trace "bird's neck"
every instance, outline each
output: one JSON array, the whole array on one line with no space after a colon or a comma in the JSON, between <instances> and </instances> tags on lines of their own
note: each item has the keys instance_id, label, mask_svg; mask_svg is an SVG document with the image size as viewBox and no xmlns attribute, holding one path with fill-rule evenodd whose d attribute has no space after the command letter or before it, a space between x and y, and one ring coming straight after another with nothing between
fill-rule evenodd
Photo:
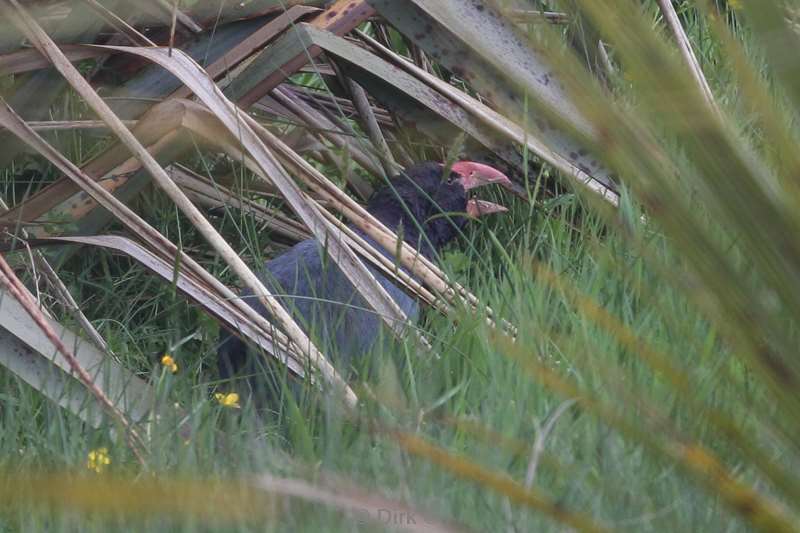
<instances>
[{"instance_id":1,"label":"bird's neck","mask_svg":"<svg viewBox=\"0 0 800 533\"><path fill-rule=\"evenodd\" d=\"M432 242L428 235L421 238L421 231L420 222L415 220L404 212L390 211L392 212L382 212L375 215L385 226L393 231L401 239L419 252L428 259L432 259L437 248L435 242Z\"/></svg>"}]
</instances>

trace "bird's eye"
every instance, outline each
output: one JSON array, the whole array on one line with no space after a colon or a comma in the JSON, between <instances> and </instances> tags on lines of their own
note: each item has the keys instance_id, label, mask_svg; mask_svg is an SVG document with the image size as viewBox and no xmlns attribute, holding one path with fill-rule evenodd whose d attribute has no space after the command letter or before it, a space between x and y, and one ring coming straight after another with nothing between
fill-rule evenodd
<instances>
[{"instance_id":1,"label":"bird's eye","mask_svg":"<svg viewBox=\"0 0 800 533\"><path fill-rule=\"evenodd\" d=\"M447 178L446 182L449 186L450 185L454 182L455 179L453 174L451 173L449 177Z\"/></svg>"}]
</instances>

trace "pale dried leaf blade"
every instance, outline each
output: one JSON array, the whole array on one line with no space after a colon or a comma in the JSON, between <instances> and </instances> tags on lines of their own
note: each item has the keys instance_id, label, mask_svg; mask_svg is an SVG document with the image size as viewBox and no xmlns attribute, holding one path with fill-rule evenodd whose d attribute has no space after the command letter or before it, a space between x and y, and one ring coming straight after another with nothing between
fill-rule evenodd
<instances>
[{"instance_id":1,"label":"pale dried leaf blade","mask_svg":"<svg viewBox=\"0 0 800 533\"><path fill-rule=\"evenodd\" d=\"M317 12L319 9L309 6L297 5L291 7L284 13L269 21L262 27L243 39L216 61L207 67L206 71L210 77L215 78L236 66L250 55L269 42L299 19L311 13ZM169 98L185 98L191 94L191 90L187 86L183 86L171 94Z\"/></svg>"},{"instance_id":2,"label":"pale dried leaf blade","mask_svg":"<svg viewBox=\"0 0 800 533\"><path fill-rule=\"evenodd\" d=\"M165 50L118 47L112 48L141 55L169 70L193 91L217 116L231 133L236 136L259 166L281 192L288 203L320 242L327 245L326 250L348 279L396 334L402 334L406 320L404 313L374 277L346 246L339 242L338 231L331 227L317 209L305 201L300 190L279 162L252 129L240 110L224 96L197 64L188 56L176 49L170 58Z\"/></svg>"},{"instance_id":3,"label":"pale dried leaf blade","mask_svg":"<svg viewBox=\"0 0 800 533\"><path fill-rule=\"evenodd\" d=\"M273 353L277 351L274 345L275 340L269 334L259 330L250 322L243 319L231 302L217 297L213 288L179 271L176 276L173 263L160 258L133 241L124 237L108 235L99 236L67 237L54 237L40 242L60 242L96 246L122 253L134 259L149 270L158 275L168 283L175 283L177 288L211 314L223 322L228 329L238 332L266 352ZM280 360L297 376L303 377L302 357L296 353Z\"/></svg>"},{"instance_id":4,"label":"pale dried leaf blade","mask_svg":"<svg viewBox=\"0 0 800 533\"><path fill-rule=\"evenodd\" d=\"M0 282L5 292L14 298L27 315L66 361L70 369L85 387L121 426L125 432L126 441L134 455L141 465L146 466L143 454L146 448L144 442L127 417L97 384L92 376L66 345L30 296L27 290L6 261L4 257L0 254Z\"/></svg>"},{"instance_id":5,"label":"pale dried leaf blade","mask_svg":"<svg viewBox=\"0 0 800 533\"><path fill-rule=\"evenodd\" d=\"M56 347L41 330L32 326L20 302L2 290L0 299L0 363L51 400L83 419L93 427L99 428L104 418L87 389L76 380L64 358L57 354ZM74 346L74 356L93 378L93 383L104 392L114 405L134 423L143 422L154 405L155 395L151 387L113 360L89 342L52 320L47 319L50 325L67 346Z\"/></svg>"},{"instance_id":6,"label":"pale dried leaf blade","mask_svg":"<svg viewBox=\"0 0 800 533\"><path fill-rule=\"evenodd\" d=\"M299 349L307 353L310 362L335 389L342 392L347 406L354 407L357 403L357 397L332 366L311 342L303 331L231 247L171 180L164 170L130 132L65 57L34 19L30 17L17 0L7 0L1 4L3 11L37 48L51 60L55 66L95 112L106 122L120 139L141 161L156 182L181 210L199 231L266 307ZM189 64L195 67L190 72L196 76L199 69L189 58ZM188 59L186 55L179 51L171 59L179 58ZM239 131L235 120L230 130ZM139 50L143 54L153 49ZM214 88L213 82L206 80Z\"/></svg>"},{"instance_id":7,"label":"pale dried leaf blade","mask_svg":"<svg viewBox=\"0 0 800 533\"><path fill-rule=\"evenodd\" d=\"M38 69L49 68L51 64L37 49L26 49L12 52L6 54L0 55L0 76L5 76L11 74L27 72ZM63 50L66 56L72 61L94 58L108 54L108 52L90 48L80 45L64 45Z\"/></svg>"},{"instance_id":8,"label":"pale dried leaf blade","mask_svg":"<svg viewBox=\"0 0 800 533\"><path fill-rule=\"evenodd\" d=\"M224 206L232 207L248 213L257 221L262 223L272 231L299 242L312 237L304 227L293 219L276 209L270 209L256 202L237 194L223 186L199 175L178 163L169 167L170 174L176 183L196 202L204 205L211 209L215 209Z\"/></svg>"},{"instance_id":9,"label":"pale dried leaf blade","mask_svg":"<svg viewBox=\"0 0 800 533\"><path fill-rule=\"evenodd\" d=\"M193 278L205 284L205 292L220 302L226 302L238 307L239 319L233 322L238 331L288 365L295 372L303 367L302 363L294 361L286 351L274 347L270 340L275 330L268 322L249 306L243 303L228 289L169 241L96 183L50 146L5 105L0 105L0 123L9 129L51 161L59 169L88 192L93 198L125 224L128 229L146 242L158 253L165 264L174 265L176 254L180 254L182 269L188 269ZM255 330L241 325L253 322ZM280 336L279 343L285 346L285 341Z\"/></svg>"},{"instance_id":10,"label":"pale dried leaf blade","mask_svg":"<svg viewBox=\"0 0 800 533\"><path fill-rule=\"evenodd\" d=\"M574 168L581 172L566 172L594 190L593 185L614 191L615 185L607 168L567 133L550 125L547 113L556 113L577 131L590 136L594 134L589 122L578 110L558 80L548 57L530 45L525 35L496 10L493 3L473 2L462 2L458 0L410 0L400 3L389 0L368 0L399 31L428 52L441 64L472 85L480 93L484 94L508 117L524 116L529 124L527 134L536 136L541 148L550 152L560 160L558 169ZM541 105L529 111L525 103L528 99ZM417 30L421 27L428 28L424 33ZM417 67L415 71L427 72Z\"/></svg>"},{"instance_id":11,"label":"pale dried leaf blade","mask_svg":"<svg viewBox=\"0 0 800 533\"><path fill-rule=\"evenodd\" d=\"M587 188L615 206L619 204L619 194L614 190L588 173L569 159L559 150L551 147L552 141L524 128L482 103L404 59L379 43L362 34L369 44L399 67L448 97L481 122L496 132L521 145L525 146L533 153L537 155L574 180L576 184Z\"/></svg>"}]
</instances>

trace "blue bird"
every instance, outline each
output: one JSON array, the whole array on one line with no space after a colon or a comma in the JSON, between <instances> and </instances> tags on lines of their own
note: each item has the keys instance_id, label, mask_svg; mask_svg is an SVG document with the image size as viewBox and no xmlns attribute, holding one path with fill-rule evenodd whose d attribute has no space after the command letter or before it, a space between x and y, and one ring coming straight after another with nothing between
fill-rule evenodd
<instances>
[{"instance_id":1,"label":"blue bird","mask_svg":"<svg viewBox=\"0 0 800 533\"><path fill-rule=\"evenodd\" d=\"M315 239L308 239L297 244L285 253L265 263L264 268L258 275L264 284L307 332L323 353L333 356L335 366L346 377L352 365L372 349L382 334L382 322ZM506 210L502 206L469 198L468 190L494 182L510 188L511 183L507 176L488 165L467 161L453 163L448 177L443 177L444 165L434 162L423 162L410 167L390 180L390 184L375 192L368 202L367 210L374 216L428 259L433 259L436 252L455 239L469 218ZM225 379L241 374L258 375L257 354L233 333L222 329L218 351L219 375ZM418 303L375 268L367 264L371 272L411 321L415 321L419 313ZM269 318L268 312L251 292L245 291L241 296L263 316ZM394 262L394 257L360 230L353 230Z\"/></svg>"}]
</instances>

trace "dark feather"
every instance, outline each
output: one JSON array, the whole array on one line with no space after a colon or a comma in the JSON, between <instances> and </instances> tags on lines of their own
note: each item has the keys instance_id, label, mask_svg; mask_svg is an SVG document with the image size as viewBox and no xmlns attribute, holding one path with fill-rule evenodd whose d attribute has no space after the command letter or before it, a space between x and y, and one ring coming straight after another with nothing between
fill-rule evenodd
<instances>
[{"instance_id":1,"label":"dark feather","mask_svg":"<svg viewBox=\"0 0 800 533\"><path fill-rule=\"evenodd\" d=\"M355 357L361 357L371 349L381 334L382 323L334 262L330 259L316 240L310 239L299 243L285 253L267 262L259 277L282 304L306 330L325 354L339 354L334 364L346 373ZM384 224L400 233L403 239L429 258L458 235L458 231L466 222L466 218L455 214L464 213L468 196L454 173L442 180L442 164L427 162L408 168L405 173L392 179L389 185L377 191L369 201L367 209ZM254 366L248 363L252 351L239 338L222 330L218 354L221 377L231 377L246 367L252 372ZM412 321L416 320L419 311L417 302L376 270L368 265L374 276ZM247 290L241 296L262 315L267 316L267 311ZM378 251L383 249L377 244L360 232ZM394 259L389 252L383 254Z\"/></svg>"}]
</instances>

